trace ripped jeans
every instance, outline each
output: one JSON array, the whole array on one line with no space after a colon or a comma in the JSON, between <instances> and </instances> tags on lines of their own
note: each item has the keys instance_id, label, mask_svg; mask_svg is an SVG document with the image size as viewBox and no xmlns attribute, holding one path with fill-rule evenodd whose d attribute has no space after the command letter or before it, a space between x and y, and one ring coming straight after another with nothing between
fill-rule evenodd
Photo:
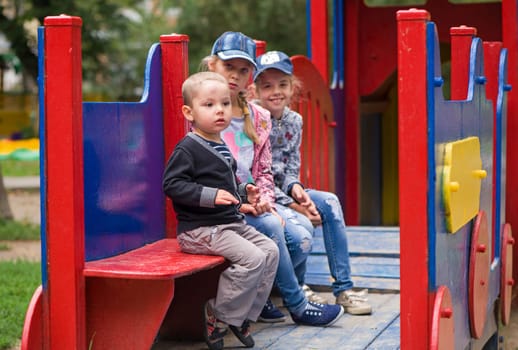
<instances>
[{"instance_id":1,"label":"ripped jeans","mask_svg":"<svg viewBox=\"0 0 518 350\"><path fill-rule=\"evenodd\" d=\"M254 216L250 214L245 214L245 219L247 223L273 240L277 245L279 249L279 263L275 279L275 285L278 289L280 293L284 303L290 312L299 316L303 313L308 302L300 285L298 276L300 275L303 280L306 269L306 262L312 246L312 231L309 231L294 220L288 220L279 212L287 224L283 227L278 217L270 213L266 213L258 216ZM281 207L282 212L292 209Z\"/></svg>"},{"instance_id":2,"label":"ripped jeans","mask_svg":"<svg viewBox=\"0 0 518 350\"><path fill-rule=\"evenodd\" d=\"M354 288L351 278L351 273L346 228L341 205L338 198L334 193L310 189L306 189L306 191L315 205L322 219L322 230L325 248L331 275L334 280L332 284L333 289L333 293L336 297L340 292ZM313 232L313 228L311 223L307 217L293 210L289 209L298 217L298 221Z\"/></svg>"}]
</instances>

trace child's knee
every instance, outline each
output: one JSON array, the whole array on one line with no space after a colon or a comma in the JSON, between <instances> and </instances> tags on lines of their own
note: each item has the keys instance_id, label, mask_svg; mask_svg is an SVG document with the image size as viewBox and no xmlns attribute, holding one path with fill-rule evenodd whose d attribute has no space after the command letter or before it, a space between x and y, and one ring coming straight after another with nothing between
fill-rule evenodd
<instances>
[{"instance_id":1,"label":"child's knee","mask_svg":"<svg viewBox=\"0 0 518 350\"><path fill-rule=\"evenodd\" d=\"M276 230L276 231L271 230L273 231L269 231L269 235L266 236L269 238L273 241L273 243L277 246L285 241L284 234L284 233L281 229L281 231Z\"/></svg>"},{"instance_id":2,"label":"child's knee","mask_svg":"<svg viewBox=\"0 0 518 350\"><path fill-rule=\"evenodd\" d=\"M286 234L286 239L288 248L291 252L295 252L300 254L304 254L306 255L310 253L312 248L313 242L313 230L309 231L298 226L299 229L293 229Z\"/></svg>"},{"instance_id":3,"label":"child's knee","mask_svg":"<svg viewBox=\"0 0 518 350\"><path fill-rule=\"evenodd\" d=\"M261 269L265 266L266 258L266 254L263 250L259 249L257 249L252 253L250 253L247 259L248 261L248 265L250 269Z\"/></svg>"},{"instance_id":4,"label":"child's knee","mask_svg":"<svg viewBox=\"0 0 518 350\"><path fill-rule=\"evenodd\" d=\"M338 198L335 194L331 193L328 193L328 195L323 202L328 208L328 212L329 210L335 217L339 218L343 216L342 211L342 207L340 202Z\"/></svg>"},{"instance_id":5,"label":"child's knee","mask_svg":"<svg viewBox=\"0 0 518 350\"><path fill-rule=\"evenodd\" d=\"M311 251L313 243L313 240L311 236L303 236L299 243L299 245L300 249L303 254L309 254Z\"/></svg>"}]
</instances>

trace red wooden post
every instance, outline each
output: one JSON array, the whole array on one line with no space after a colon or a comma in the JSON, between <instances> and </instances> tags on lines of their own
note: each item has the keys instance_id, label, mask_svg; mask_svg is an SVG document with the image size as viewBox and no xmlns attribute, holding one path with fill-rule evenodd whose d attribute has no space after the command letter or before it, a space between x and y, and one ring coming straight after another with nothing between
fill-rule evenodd
<instances>
[{"instance_id":1,"label":"red wooden post","mask_svg":"<svg viewBox=\"0 0 518 350\"><path fill-rule=\"evenodd\" d=\"M189 36L181 34L161 35L160 40L162 55L162 72L164 127L164 140L165 162L167 161L175 146L182 137L184 137L189 127L188 123L183 116L181 112L183 101L181 90L182 85L188 74L188 48ZM172 204L170 200L166 198L166 236L172 238L176 236L176 219L172 208Z\"/></svg>"},{"instance_id":2,"label":"red wooden post","mask_svg":"<svg viewBox=\"0 0 518 350\"><path fill-rule=\"evenodd\" d=\"M327 86L329 83L329 64L328 59L329 55L328 32L328 20L327 1L310 1L309 3L311 16L310 25L310 30L312 39L311 42L311 60L315 65L322 76Z\"/></svg>"},{"instance_id":3,"label":"red wooden post","mask_svg":"<svg viewBox=\"0 0 518 350\"><path fill-rule=\"evenodd\" d=\"M265 53L266 51L267 44L266 41L260 40L254 40L254 41L256 45L256 56L259 56Z\"/></svg>"},{"instance_id":4,"label":"red wooden post","mask_svg":"<svg viewBox=\"0 0 518 350\"><path fill-rule=\"evenodd\" d=\"M257 57L265 53L267 45L266 41L261 40L257 40L253 39L256 45L256 57ZM253 84L253 74L252 74L249 79L249 83L248 92L250 94L249 98L255 98L255 88L250 85Z\"/></svg>"},{"instance_id":5,"label":"red wooden post","mask_svg":"<svg viewBox=\"0 0 518 350\"><path fill-rule=\"evenodd\" d=\"M360 0L345 1L345 23L347 24L345 30L345 43L336 43L336 45L346 45L344 52L346 52L343 64L345 72L344 93L343 99L345 102L344 110L345 110L343 129L338 132L346 137L338 140L336 152L345 155L345 176L340 179L343 183L343 187L345 190L345 218L348 225L358 225L360 218L360 116L360 56L359 52L360 30Z\"/></svg>"},{"instance_id":6,"label":"red wooden post","mask_svg":"<svg viewBox=\"0 0 518 350\"><path fill-rule=\"evenodd\" d=\"M82 84L81 31L82 21L80 17L62 16L45 18L45 136L45 171L46 207L47 287L44 293L43 305L44 315L44 349L85 349L86 344L85 333L85 280L82 273L84 266L84 192L83 169L82 116Z\"/></svg>"},{"instance_id":7,"label":"red wooden post","mask_svg":"<svg viewBox=\"0 0 518 350\"><path fill-rule=\"evenodd\" d=\"M398 93L399 109L398 113L399 129L399 159L404 161L399 162L400 224L401 337L401 349L429 349L429 333L431 316L429 306L428 247L428 221L427 206L428 178L427 149L428 145L427 124L427 95L426 82L422 77L426 76L426 58L427 52L426 25L431 16L426 10L397 11L398 33Z\"/></svg>"},{"instance_id":8,"label":"red wooden post","mask_svg":"<svg viewBox=\"0 0 518 350\"><path fill-rule=\"evenodd\" d=\"M470 56L470 51L473 37L475 37L477 32L476 28L463 26L455 27L450 28L451 42L451 100L464 100L467 98Z\"/></svg>"}]
</instances>

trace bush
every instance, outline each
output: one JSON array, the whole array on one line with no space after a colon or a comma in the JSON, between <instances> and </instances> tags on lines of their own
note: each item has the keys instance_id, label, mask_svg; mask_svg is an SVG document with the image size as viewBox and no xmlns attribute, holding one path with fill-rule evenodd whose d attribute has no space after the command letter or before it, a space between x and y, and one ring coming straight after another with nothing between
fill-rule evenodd
<instances>
[{"instance_id":1,"label":"bush","mask_svg":"<svg viewBox=\"0 0 518 350\"><path fill-rule=\"evenodd\" d=\"M17 221L11 220L0 219L0 240L40 240L40 225L33 224L27 223L22 223Z\"/></svg>"},{"instance_id":2,"label":"bush","mask_svg":"<svg viewBox=\"0 0 518 350\"><path fill-rule=\"evenodd\" d=\"M0 165L3 176L38 176L40 172L40 167L39 160L23 160L5 159L0 161Z\"/></svg>"}]
</instances>

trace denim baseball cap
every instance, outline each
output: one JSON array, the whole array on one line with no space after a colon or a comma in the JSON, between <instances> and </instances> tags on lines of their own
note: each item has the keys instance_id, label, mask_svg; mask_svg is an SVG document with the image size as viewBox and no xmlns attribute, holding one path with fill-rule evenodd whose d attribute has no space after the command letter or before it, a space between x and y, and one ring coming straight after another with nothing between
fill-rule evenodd
<instances>
[{"instance_id":1,"label":"denim baseball cap","mask_svg":"<svg viewBox=\"0 0 518 350\"><path fill-rule=\"evenodd\" d=\"M280 51L270 51L256 58L256 63L257 67L256 71L254 75L254 82L259 75L263 72L268 69L276 69L281 71L286 74L291 75L293 74L293 66L290 59L288 55Z\"/></svg>"},{"instance_id":2,"label":"denim baseball cap","mask_svg":"<svg viewBox=\"0 0 518 350\"><path fill-rule=\"evenodd\" d=\"M229 31L222 34L215 42L212 48L211 54L216 55L223 60L227 60L237 58L241 58L246 60L253 64L256 68L255 55L256 57L256 45L254 41L242 33Z\"/></svg>"}]
</instances>

